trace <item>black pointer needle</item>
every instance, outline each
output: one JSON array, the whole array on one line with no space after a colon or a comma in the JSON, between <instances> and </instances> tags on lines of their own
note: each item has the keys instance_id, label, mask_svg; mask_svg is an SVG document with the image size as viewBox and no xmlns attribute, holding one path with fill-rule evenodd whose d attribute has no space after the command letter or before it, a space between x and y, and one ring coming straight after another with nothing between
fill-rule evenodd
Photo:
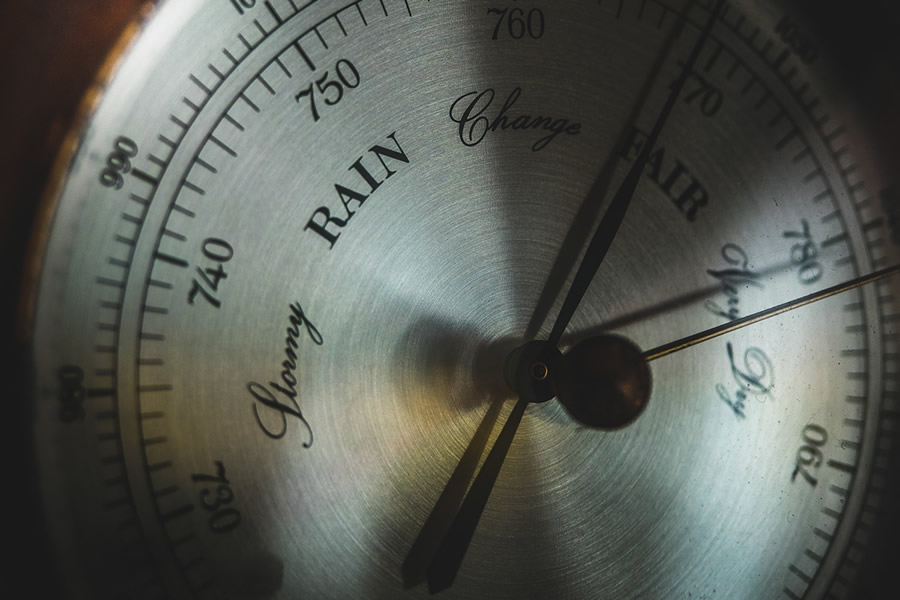
<instances>
[{"instance_id":1,"label":"black pointer needle","mask_svg":"<svg viewBox=\"0 0 900 600\"><path fill-rule=\"evenodd\" d=\"M430 593L436 593L451 587L488 499L529 401L520 397L515 405L458 512L428 570L428 585Z\"/></svg>"},{"instance_id":2,"label":"black pointer needle","mask_svg":"<svg viewBox=\"0 0 900 600\"><path fill-rule=\"evenodd\" d=\"M724 0L718 0L697 42L694 46L682 73L671 90L667 100L637 158L614 196L606 213L603 217L587 249L547 341L557 347L561 337L609 249L625 215L643 171L662 129L665 124L698 57L724 4Z\"/></svg>"},{"instance_id":3,"label":"black pointer needle","mask_svg":"<svg viewBox=\"0 0 900 600\"><path fill-rule=\"evenodd\" d=\"M590 244L550 336L549 344L555 347L610 246L622 220L653 146L675 103L724 4L724 0L718 0L705 27L668 99L649 136L642 151L613 200ZM516 404L437 552L428 570L430 592L435 593L451 587L471 540L529 401L520 396Z\"/></svg>"},{"instance_id":4,"label":"black pointer needle","mask_svg":"<svg viewBox=\"0 0 900 600\"><path fill-rule=\"evenodd\" d=\"M404 586L408 589L426 580L428 568L458 511L484 451L503 403L502 399L495 398L431 512L407 555L402 567Z\"/></svg>"},{"instance_id":5,"label":"black pointer needle","mask_svg":"<svg viewBox=\"0 0 900 600\"><path fill-rule=\"evenodd\" d=\"M602 207L594 198L601 199L607 197L619 159L617 153L613 152L606 159L600 168L599 173L572 221L572 225L561 246L539 297L524 335L524 339L535 339L539 330L545 321L558 295L562 292L569 275L575 266L587 241L592 234L590 230L599 214ZM619 148L625 141L628 133L644 108L663 68L668 62L674 45L684 28L685 20L680 20L667 37L650 70L647 74L621 130L618 134L615 148Z\"/></svg>"}]
</instances>

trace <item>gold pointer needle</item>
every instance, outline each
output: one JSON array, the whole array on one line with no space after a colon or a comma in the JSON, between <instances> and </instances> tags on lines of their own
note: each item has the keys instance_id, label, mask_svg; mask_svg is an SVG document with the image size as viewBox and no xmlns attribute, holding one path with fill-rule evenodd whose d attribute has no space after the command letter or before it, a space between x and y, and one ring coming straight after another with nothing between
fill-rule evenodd
<instances>
[{"instance_id":1,"label":"gold pointer needle","mask_svg":"<svg viewBox=\"0 0 900 600\"><path fill-rule=\"evenodd\" d=\"M702 300L708 300L723 291L723 284L719 282L688 292L616 317L599 325L564 335L560 341L560 347L569 347L581 340L605 334L630 325L651 319L663 317L666 313L695 304ZM712 275L724 277L730 274L739 277L757 281L762 285L769 283L768 276L792 272L796 265L793 261L789 260L755 271L747 270L746 267L733 266L717 270L711 269L707 271ZM824 258L822 253L819 258Z\"/></svg>"},{"instance_id":2,"label":"gold pointer needle","mask_svg":"<svg viewBox=\"0 0 900 600\"><path fill-rule=\"evenodd\" d=\"M845 282L781 304L724 324L680 339L644 352L642 357L648 362L720 336L789 311L882 279L900 272L899 264Z\"/></svg>"},{"instance_id":3,"label":"gold pointer needle","mask_svg":"<svg viewBox=\"0 0 900 600\"><path fill-rule=\"evenodd\" d=\"M784 303L737 320L691 335L642 353L632 342L620 336L605 334L584 339L568 350L564 356L567 385L562 388L563 393L557 397L574 419L590 427L601 429L617 429L635 420L644 409L649 398L651 378L648 362L786 312L836 295L895 274L900 273L900 265L895 265Z\"/></svg>"}]
</instances>

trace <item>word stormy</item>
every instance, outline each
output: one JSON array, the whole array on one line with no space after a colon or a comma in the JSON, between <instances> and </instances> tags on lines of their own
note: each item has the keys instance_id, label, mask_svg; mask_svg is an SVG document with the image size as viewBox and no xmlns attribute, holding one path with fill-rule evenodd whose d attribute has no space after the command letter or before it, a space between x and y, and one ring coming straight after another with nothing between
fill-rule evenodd
<instances>
[{"instance_id":1,"label":"word stormy","mask_svg":"<svg viewBox=\"0 0 900 600\"><path fill-rule=\"evenodd\" d=\"M310 448L313 442L313 430L301 411L297 398L298 341L303 329L315 345L323 345L323 337L316 327L308 319L299 303L294 303L290 305L289 325L286 329L284 359L281 364L280 382L269 381L268 387L256 382L250 382L246 387L255 400L253 404L253 411L257 424L266 435L274 440L284 438L288 428L288 416L295 418L304 425L308 433L308 441L303 443L304 448Z\"/></svg>"}]
</instances>

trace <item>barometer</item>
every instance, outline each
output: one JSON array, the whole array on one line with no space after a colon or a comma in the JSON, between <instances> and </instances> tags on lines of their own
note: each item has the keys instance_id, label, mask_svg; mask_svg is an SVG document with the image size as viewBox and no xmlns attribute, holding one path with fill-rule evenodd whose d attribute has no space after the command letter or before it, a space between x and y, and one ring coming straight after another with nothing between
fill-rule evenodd
<instances>
[{"instance_id":1,"label":"barometer","mask_svg":"<svg viewBox=\"0 0 900 600\"><path fill-rule=\"evenodd\" d=\"M147 10L119 47L61 159L37 223L22 313L29 340L31 428L42 518L49 536L46 568L72 598L254 599L259 598L855 598L892 589L876 568L893 478L891 455L899 406L900 197L882 109L892 97L892 56L867 56L854 5L738 0L355 0L167 0Z\"/></svg>"}]
</instances>

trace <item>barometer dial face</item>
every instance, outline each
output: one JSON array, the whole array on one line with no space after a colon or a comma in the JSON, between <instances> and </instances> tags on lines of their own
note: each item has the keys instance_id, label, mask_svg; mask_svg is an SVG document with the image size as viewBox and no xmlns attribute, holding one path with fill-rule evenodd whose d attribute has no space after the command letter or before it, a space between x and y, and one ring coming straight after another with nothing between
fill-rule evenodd
<instances>
[{"instance_id":1,"label":"barometer dial face","mask_svg":"<svg viewBox=\"0 0 900 600\"><path fill-rule=\"evenodd\" d=\"M74 597L275 598L847 598L867 551L883 488L890 480L889 450L898 407L897 279L881 278L657 358L649 350L898 264L897 187L864 100L851 93L839 48L820 27L820 13L773 1L604 0L591 2L392 0L171 0L155 7L123 50L50 196L31 313L34 433L43 507L63 587ZM596 255L591 241L600 222L608 248L579 290L576 273Z\"/></svg>"}]
</instances>

